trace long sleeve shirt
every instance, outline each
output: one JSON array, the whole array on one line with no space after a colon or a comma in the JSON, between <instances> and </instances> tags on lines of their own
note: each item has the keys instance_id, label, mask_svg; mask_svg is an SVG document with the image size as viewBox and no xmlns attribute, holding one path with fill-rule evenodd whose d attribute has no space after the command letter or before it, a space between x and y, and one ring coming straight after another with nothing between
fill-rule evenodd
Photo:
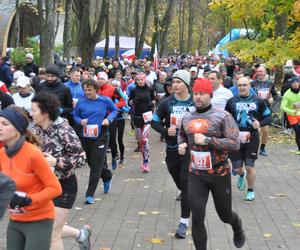
<instances>
[{"instance_id":1,"label":"long sleeve shirt","mask_svg":"<svg viewBox=\"0 0 300 250\"><path fill-rule=\"evenodd\" d=\"M290 88L288 91L286 91L283 97L281 104L281 109L285 112L290 115L294 115L300 116L300 109L297 109L293 106L295 105L293 104L300 103L300 91L297 93L292 92ZM295 114L295 111L297 110L297 113Z\"/></svg>"},{"instance_id":2,"label":"long sleeve shirt","mask_svg":"<svg viewBox=\"0 0 300 250\"><path fill-rule=\"evenodd\" d=\"M88 125L97 125L97 136L89 138L87 139L94 139L94 140L101 135L101 129L103 120L107 118L111 123L115 118L118 110L116 106L112 101L110 98L103 96L99 96L95 99L89 99L85 97L83 99L79 100L75 108L74 113L74 119L77 124L81 124L81 120L86 119L88 119ZM82 132L82 136L86 137L85 136L83 130Z\"/></svg>"},{"instance_id":3,"label":"long sleeve shirt","mask_svg":"<svg viewBox=\"0 0 300 250\"><path fill-rule=\"evenodd\" d=\"M16 190L28 194L26 195L32 199L32 205L26 206L23 208L27 211L24 213L11 215L11 219L17 221L36 221L46 219L55 219L54 203L51 200L60 195L62 191L61 186L57 178L52 171L40 150L35 145L25 142L19 151L11 158L6 155L4 148L0 149L0 171L13 179L16 184Z\"/></svg>"},{"instance_id":4,"label":"long sleeve shirt","mask_svg":"<svg viewBox=\"0 0 300 250\"><path fill-rule=\"evenodd\" d=\"M196 110L186 113L181 120L181 126L178 135L178 144L185 143L187 144L192 156L198 154L198 152L206 154L209 158L205 160L212 167L205 170L196 167L197 164L193 164L193 157L191 157L191 161L189 169L190 172L198 175L207 174L213 174L222 176L225 175L230 174L230 167L228 163L228 151L234 151L238 150L240 146L239 131L237 126L233 118L228 112L215 108L210 105L210 106L201 111L202 112ZM200 133L209 138L209 141L207 145L200 145L195 143L194 136L196 133Z\"/></svg>"}]
</instances>

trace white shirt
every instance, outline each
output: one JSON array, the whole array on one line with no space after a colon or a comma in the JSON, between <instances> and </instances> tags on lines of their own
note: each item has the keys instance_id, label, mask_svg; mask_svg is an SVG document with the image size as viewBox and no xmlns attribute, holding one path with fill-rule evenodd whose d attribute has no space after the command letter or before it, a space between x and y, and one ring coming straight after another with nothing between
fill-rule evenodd
<instances>
[{"instance_id":1,"label":"white shirt","mask_svg":"<svg viewBox=\"0 0 300 250\"><path fill-rule=\"evenodd\" d=\"M153 71L149 71L151 72L147 75L146 73L146 79L149 83L150 81L151 86L150 86L151 88L154 82L154 80L157 80L157 76L155 72Z\"/></svg>"},{"instance_id":2,"label":"white shirt","mask_svg":"<svg viewBox=\"0 0 300 250\"><path fill-rule=\"evenodd\" d=\"M211 101L213 107L219 108L223 110L225 109L226 104L229 99L233 97L233 96L232 92L228 89L223 87L224 86L220 86L217 90L213 91L213 97Z\"/></svg>"},{"instance_id":3,"label":"white shirt","mask_svg":"<svg viewBox=\"0 0 300 250\"><path fill-rule=\"evenodd\" d=\"M19 93L15 93L12 97L15 103L15 105L21 107L21 108L25 108L30 114L31 111L31 101L34 95L34 93L31 93L29 96L25 97L21 97Z\"/></svg>"}]
</instances>

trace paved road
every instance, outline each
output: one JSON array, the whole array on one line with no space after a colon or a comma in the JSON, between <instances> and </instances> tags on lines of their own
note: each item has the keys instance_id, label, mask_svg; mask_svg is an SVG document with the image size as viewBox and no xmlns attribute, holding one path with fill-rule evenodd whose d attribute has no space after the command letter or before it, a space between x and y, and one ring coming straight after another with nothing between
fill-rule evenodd
<instances>
[{"instance_id":1,"label":"paved road","mask_svg":"<svg viewBox=\"0 0 300 250\"><path fill-rule=\"evenodd\" d=\"M94 250L99 250L105 247L112 250L190 250L194 249L190 232L188 237L182 240L174 239L173 234L177 227L180 214L180 203L174 200L178 192L167 171L164 160L164 143L159 142L157 133L152 132L151 141L151 171L148 175L141 173L140 168L141 157L139 153L132 153L135 146L134 139L126 134L126 155L127 163L115 171L111 193L104 195L101 184L97 190L95 204L87 206L83 204L88 174L88 167L78 170L79 191L75 206L70 215L69 223L74 226L79 227L84 224L90 224L93 229L92 241ZM244 201L244 193L238 192L235 185L236 179L233 179L233 208L241 215L245 228L247 239L244 249L262 250L269 249L291 249L296 250L300 249L300 156L296 156L291 152L295 147L278 144L268 145L269 157L261 157L257 162L257 173L256 200L250 204ZM232 234L231 227L223 224L219 221L210 196L207 208L207 216L206 223L209 236L208 249L219 250L235 249L232 242ZM5 249L5 231L7 218L0 223L0 249ZM65 249L78 249L77 244L71 239L66 239L65 244Z\"/></svg>"}]
</instances>

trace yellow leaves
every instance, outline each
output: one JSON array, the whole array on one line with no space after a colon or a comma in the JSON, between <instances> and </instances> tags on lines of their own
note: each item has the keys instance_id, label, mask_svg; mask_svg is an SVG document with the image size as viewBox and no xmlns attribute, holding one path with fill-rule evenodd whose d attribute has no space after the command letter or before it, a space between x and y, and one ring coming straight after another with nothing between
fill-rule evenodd
<instances>
[{"instance_id":1,"label":"yellow leaves","mask_svg":"<svg viewBox=\"0 0 300 250\"><path fill-rule=\"evenodd\" d=\"M151 238L150 241L152 244L161 244L165 241L160 238Z\"/></svg>"},{"instance_id":2,"label":"yellow leaves","mask_svg":"<svg viewBox=\"0 0 300 250\"><path fill-rule=\"evenodd\" d=\"M141 215L147 215L147 213L143 211L139 211L138 214Z\"/></svg>"},{"instance_id":3,"label":"yellow leaves","mask_svg":"<svg viewBox=\"0 0 300 250\"><path fill-rule=\"evenodd\" d=\"M264 232L263 237L267 239L267 238L271 238L272 236L272 234L270 233L265 233Z\"/></svg>"},{"instance_id":4,"label":"yellow leaves","mask_svg":"<svg viewBox=\"0 0 300 250\"><path fill-rule=\"evenodd\" d=\"M300 223L294 223L293 226L296 227L300 227Z\"/></svg>"}]
</instances>

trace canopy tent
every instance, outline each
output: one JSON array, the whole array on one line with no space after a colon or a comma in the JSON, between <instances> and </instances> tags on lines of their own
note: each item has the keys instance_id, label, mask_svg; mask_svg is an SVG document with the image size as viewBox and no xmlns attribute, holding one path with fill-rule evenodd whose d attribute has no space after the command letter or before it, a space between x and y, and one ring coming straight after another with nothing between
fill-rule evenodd
<instances>
[{"instance_id":1,"label":"canopy tent","mask_svg":"<svg viewBox=\"0 0 300 250\"><path fill-rule=\"evenodd\" d=\"M135 49L135 39L134 37L130 37L120 36L119 39L120 46L119 53L120 55L131 49ZM104 56L105 44L105 39L96 44L94 51L94 57L99 56L103 57ZM114 57L115 55L115 36L109 36L109 45L108 56L110 57ZM150 56L151 52L151 47L145 43L144 44L143 49L141 57L143 58L147 55L148 56Z\"/></svg>"},{"instance_id":2,"label":"canopy tent","mask_svg":"<svg viewBox=\"0 0 300 250\"><path fill-rule=\"evenodd\" d=\"M215 48L212 52L213 54L218 55L223 54L225 58L229 56L229 54L228 50L224 49L223 47L230 42L239 39L244 36L246 35L247 31L246 29L232 29L231 32L230 32L223 37L218 43ZM252 32L252 30L247 30L250 32Z\"/></svg>"}]
</instances>

